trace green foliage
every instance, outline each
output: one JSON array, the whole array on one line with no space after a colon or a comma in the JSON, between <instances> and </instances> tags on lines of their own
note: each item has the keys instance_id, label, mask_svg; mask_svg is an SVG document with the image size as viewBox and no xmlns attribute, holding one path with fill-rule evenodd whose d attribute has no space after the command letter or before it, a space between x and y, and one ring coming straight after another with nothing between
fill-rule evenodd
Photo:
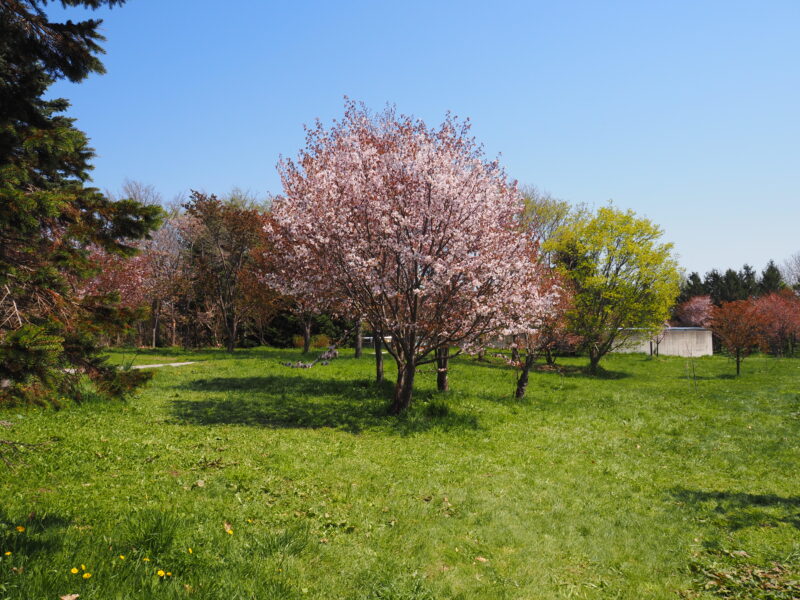
<instances>
[{"instance_id":1,"label":"green foliage","mask_svg":"<svg viewBox=\"0 0 800 600\"><path fill-rule=\"evenodd\" d=\"M514 372L503 361L451 360L451 392L438 394L433 369L418 372L418 401L403 418L386 416L385 405L392 387L372 384L372 361L355 359L349 350L325 369L291 370L278 363L301 359L299 351L258 348L230 355L221 349L189 353L167 348L137 355L137 364L197 360L199 364L155 370L154 382L126 404L108 402L56 411L24 407L0 412L0 419L13 423L9 434L29 443L58 439L21 455L25 465L0 471L0 598L51 598L79 592L82 600L173 598L417 598L585 598L710 599L727 597L706 586L713 573L727 573L740 582L722 580L735 598L758 598L747 580L751 573L786 589L798 577L797 513L800 499L795 441L800 433L797 360L751 356L747 378L733 378L727 357L696 358L694 383L687 359L613 354L604 359L608 377L587 377L580 359L564 358L558 371L538 366L532 371L528 402L513 402ZM119 351L108 362L119 364L128 357ZM81 563L93 576L83 581ZM173 574L160 579L157 568Z\"/></svg>"},{"instance_id":2,"label":"green foliage","mask_svg":"<svg viewBox=\"0 0 800 600\"><path fill-rule=\"evenodd\" d=\"M671 245L659 242L663 231L647 219L637 218L633 211L621 211L610 206L599 209L595 215L578 214L558 230L545 245L545 250L553 252L562 274L572 285L575 293L573 309L569 313L571 328L582 340L583 347L589 354L592 371L603 356L626 341L630 336L643 330L655 332L662 328L679 293L679 276Z\"/></svg>"},{"instance_id":3,"label":"green foliage","mask_svg":"<svg viewBox=\"0 0 800 600\"><path fill-rule=\"evenodd\" d=\"M95 295L81 286L96 271L90 257L93 248L126 257L135 252L134 242L148 235L159 223L161 210L154 206L147 207L128 199L112 202L96 189L87 186L93 153L84 134L73 126L73 120L60 115L69 105L64 99L43 100L48 87L59 77L79 81L92 72L101 72L98 21L51 23L36 0L25 0L4 5L0 13L0 144L0 379L16 382L0 392L4 397L24 398L28 390L40 397L64 392L54 384L63 379L59 371L67 367L80 370L99 381L115 379L113 373L103 368L97 354L99 336L122 329L131 316L118 310L116 296ZM119 1L71 1L66 4L94 7Z\"/></svg>"},{"instance_id":4,"label":"green foliage","mask_svg":"<svg viewBox=\"0 0 800 600\"><path fill-rule=\"evenodd\" d=\"M761 295L769 295L767 294L778 292L787 287L784 281L780 270L774 262L775 261L770 260L765 268L762 272L761 276L758 282L758 293Z\"/></svg>"},{"instance_id":5,"label":"green foliage","mask_svg":"<svg viewBox=\"0 0 800 600\"><path fill-rule=\"evenodd\" d=\"M739 271L729 268L723 274L715 268L706 273L702 281L698 273L692 272L681 284L680 303L694 296L709 295L716 306L724 303L745 300L758 295L765 295L785 289L786 285L780 270L771 259L759 278L751 265L745 264Z\"/></svg>"}]
</instances>

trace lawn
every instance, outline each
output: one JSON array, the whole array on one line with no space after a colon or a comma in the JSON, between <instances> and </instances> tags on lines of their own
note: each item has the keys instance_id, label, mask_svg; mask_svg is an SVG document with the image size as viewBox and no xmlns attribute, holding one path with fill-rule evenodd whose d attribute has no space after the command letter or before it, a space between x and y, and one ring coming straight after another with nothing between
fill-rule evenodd
<instances>
[{"instance_id":1,"label":"lawn","mask_svg":"<svg viewBox=\"0 0 800 600\"><path fill-rule=\"evenodd\" d=\"M0 419L13 423L0 437L45 444L26 452L15 468L0 467L0 598L35 600L79 593L79 600L153 598L242 599L246 598L469 599L598 598L800 598L800 455L800 361L753 357L744 362L742 378L733 378L734 364L722 357L695 359L611 356L602 377L590 377L579 368L586 360L562 359L563 370L534 373L526 402L513 401L514 374L508 367L462 358L453 362L450 393L437 394L433 369L421 369L412 412L400 419L384 414L392 384L375 385L370 356L357 360L349 353L327 366L295 371L279 363L300 358L295 350L256 349L236 351L113 353L112 361L146 364L195 360L198 364L156 370L152 383L127 402L90 402L60 410L16 409L0 411Z\"/></svg>"}]
</instances>

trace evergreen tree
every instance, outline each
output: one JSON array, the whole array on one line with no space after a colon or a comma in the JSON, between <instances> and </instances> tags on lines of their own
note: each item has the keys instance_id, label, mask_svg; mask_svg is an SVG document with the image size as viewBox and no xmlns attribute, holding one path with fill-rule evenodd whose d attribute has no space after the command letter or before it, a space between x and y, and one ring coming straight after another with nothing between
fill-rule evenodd
<instances>
[{"instance_id":1,"label":"evergreen tree","mask_svg":"<svg viewBox=\"0 0 800 600\"><path fill-rule=\"evenodd\" d=\"M706 273L704 279L703 286L707 294L710 295L712 300L715 305L721 304L723 295L722 276L717 269L713 269Z\"/></svg>"},{"instance_id":2,"label":"evergreen tree","mask_svg":"<svg viewBox=\"0 0 800 600\"><path fill-rule=\"evenodd\" d=\"M684 279L681 285L681 293L678 300L678 303L683 303L696 296L701 296L709 294L702 280L697 272L692 272L688 277Z\"/></svg>"},{"instance_id":3,"label":"evergreen tree","mask_svg":"<svg viewBox=\"0 0 800 600\"><path fill-rule=\"evenodd\" d=\"M740 282L740 297L734 299L738 300L746 300L758 293L759 286L756 272L749 264L744 264L742 268L738 273Z\"/></svg>"},{"instance_id":4,"label":"evergreen tree","mask_svg":"<svg viewBox=\"0 0 800 600\"><path fill-rule=\"evenodd\" d=\"M720 283L719 294L719 302L722 303L745 299L747 297L742 284L741 272L737 272L729 268L725 272L722 276Z\"/></svg>"},{"instance_id":5,"label":"evergreen tree","mask_svg":"<svg viewBox=\"0 0 800 600\"><path fill-rule=\"evenodd\" d=\"M783 280L781 272L773 260L770 260L765 269L761 272L761 277L758 283L758 293L763 296L785 289L786 285Z\"/></svg>"},{"instance_id":6,"label":"evergreen tree","mask_svg":"<svg viewBox=\"0 0 800 600\"><path fill-rule=\"evenodd\" d=\"M43 96L52 82L64 78L76 82L101 71L98 20L60 23L51 22L43 10L44 0L0 0L0 234L0 400L23 399L42 401L69 394L78 395L77 379L83 372L91 377L101 391L119 394L144 376L110 370L98 356L98 340L103 334L126 326L132 316L119 308L115 295L93 295L83 291L82 284L96 270L89 257L94 248L125 257L135 253L135 241L144 237L159 224L161 209L129 200L112 201L88 184L93 152L85 135L63 113L69 106L65 99L45 100ZM62 0L62 5L90 7L120 4L120 0Z\"/></svg>"}]
</instances>

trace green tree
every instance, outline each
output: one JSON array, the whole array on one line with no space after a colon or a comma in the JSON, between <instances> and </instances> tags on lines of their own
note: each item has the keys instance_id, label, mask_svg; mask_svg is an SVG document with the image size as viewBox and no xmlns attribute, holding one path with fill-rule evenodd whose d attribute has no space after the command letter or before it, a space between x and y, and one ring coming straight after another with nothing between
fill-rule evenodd
<instances>
[{"instance_id":1,"label":"green tree","mask_svg":"<svg viewBox=\"0 0 800 600\"><path fill-rule=\"evenodd\" d=\"M590 372L596 373L602 356L623 344L633 335L659 331L668 317L679 292L680 279L670 243L660 243L662 230L647 219L637 217L633 211L622 211L609 206L599 209L594 216L577 216L561 228L545 246L555 255L563 276L571 282L574 293L574 306L569 315L571 328L582 340L582 347L589 353Z\"/></svg>"},{"instance_id":2,"label":"green tree","mask_svg":"<svg viewBox=\"0 0 800 600\"><path fill-rule=\"evenodd\" d=\"M579 214L586 211L582 205L573 208L568 201L555 198L548 193L539 191L535 186L527 186L522 189L523 203L523 209L521 217L521 224L524 230L533 232L540 243L544 244L565 224L572 214ZM544 249L539 258L545 266L551 267L553 259L552 254Z\"/></svg>"},{"instance_id":3,"label":"green tree","mask_svg":"<svg viewBox=\"0 0 800 600\"><path fill-rule=\"evenodd\" d=\"M106 368L98 354L98 341L103 334L126 327L133 315L119 308L115 294L93 294L81 286L96 270L90 258L93 249L128 257L135 252L135 241L147 236L158 224L162 210L127 199L112 201L88 184L93 152L85 135L73 126L73 120L62 115L69 105L65 99L44 100L45 91L55 80L65 78L77 83L93 72L101 72L98 20L60 23L50 22L38 0L0 0L0 239L0 380L4 381L0 397L46 400L61 394L77 394L76 377L64 370L88 374L104 392L119 393L143 377ZM91 7L120 4L115 0L62 0L62 5Z\"/></svg>"},{"instance_id":4,"label":"green tree","mask_svg":"<svg viewBox=\"0 0 800 600\"><path fill-rule=\"evenodd\" d=\"M225 335L226 348L230 352L234 351L245 307L244 302L248 268L254 266L257 250L264 242L264 218L256 208L243 208L249 205L238 202L239 196L234 196L232 201L225 202L212 195L207 195L193 191L189 202L184 205L189 221L187 229L189 245L190 261L194 266L195 285L206 293L219 312Z\"/></svg>"},{"instance_id":5,"label":"green tree","mask_svg":"<svg viewBox=\"0 0 800 600\"><path fill-rule=\"evenodd\" d=\"M780 270L772 259L770 260L764 270L762 271L761 276L758 282L758 293L763 296L780 291L786 287Z\"/></svg>"},{"instance_id":6,"label":"green tree","mask_svg":"<svg viewBox=\"0 0 800 600\"><path fill-rule=\"evenodd\" d=\"M679 299L679 304L687 301L693 297L706 295L709 293L699 275L697 272L692 272L689 276L684 279L681 284L681 291Z\"/></svg>"},{"instance_id":7,"label":"green tree","mask_svg":"<svg viewBox=\"0 0 800 600\"><path fill-rule=\"evenodd\" d=\"M730 268L725 271L722 277L720 289L720 293L719 302L730 302L739 300L743 300L749 297L748 290L745 280L746 275L744 271L737 272ZM753 277L751 285L755 286L755 281ZM745 268L749 269L749 265L745 265Z\"/></svg>"}]
</instances>

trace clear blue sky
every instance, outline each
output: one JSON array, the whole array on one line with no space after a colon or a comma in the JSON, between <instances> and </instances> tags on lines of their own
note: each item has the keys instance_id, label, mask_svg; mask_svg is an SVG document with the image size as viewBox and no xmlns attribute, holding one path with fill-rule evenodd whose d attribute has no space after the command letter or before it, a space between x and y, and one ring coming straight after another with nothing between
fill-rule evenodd
<instances>
[{"instance_id":1,"label":"clear blue sky","mask_svg":"<svg viewBox=\"0 0 800 600\"><path fill-rule=\"evenodd\" d=\"M71 112L96 148L94 179L98 187L117 191L126 177L155 185L166 199L190 188L223 194L236 186L260 194L281 192L275 165L280 155L294 155L304 142L303 124L319 118L328 123L342 113L344 94L378 110L390 101L403 111L437 124L447 110L474 121L473 132L491 157L499 154L510 176L570 201L601 205L609 199L661 224L688 271L751 264L760 270L771 257L779 262L800 248L800 5L796 0L753 2L649 2L407 1L403 2L132 0L121 8L103 10L107 73L78 85L59 83L53 91L73 101ZM80 18L83 10L51 11Z\"/></svg>"}]
</instances>

